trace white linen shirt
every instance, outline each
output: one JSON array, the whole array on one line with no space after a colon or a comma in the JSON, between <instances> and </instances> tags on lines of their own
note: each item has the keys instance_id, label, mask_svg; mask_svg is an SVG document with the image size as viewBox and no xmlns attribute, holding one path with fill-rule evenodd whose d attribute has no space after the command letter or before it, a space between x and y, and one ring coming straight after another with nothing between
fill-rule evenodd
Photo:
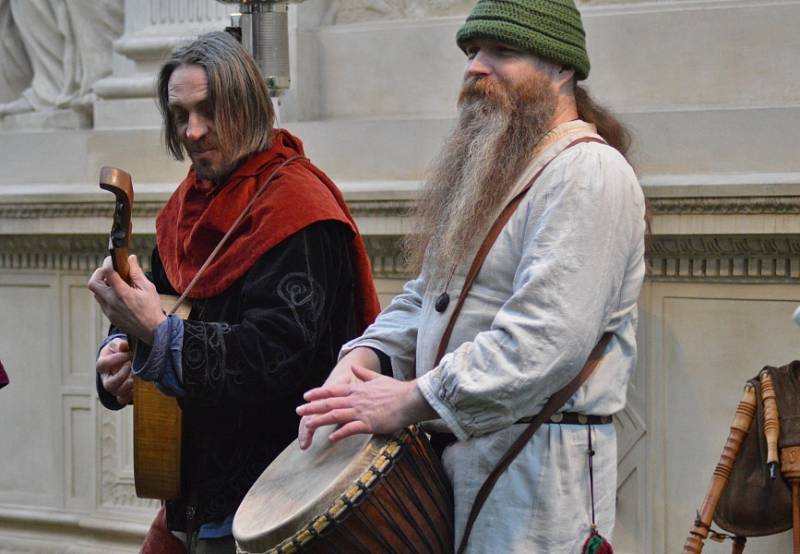
<instances>
[{"instance_id":1,"label":"white linen shirt","mask_svg":"<svg viewBox=\"0 0 800 554\"><path fill-rule=\"evenodd\" d=\"M467 297L441 362L435 366L435 354L472 260L467 260L454 274L448 291L452 299L444 314L433 309L443 285L429 282L426 269L399 294L362 336L344 346L342 355L359 346L375 347L389 355L395 377L405 380L416 379L419 390L459 441L446 449L442 460L454 487L456 514L456 542L460 540L471 504L487 475L525 426L514 423L522 417L538 414L549 397L576 376L605 331L613 335L596 370L561 410L596 415L612 415L624 407L628 382L636 362L637 301L644 274L644 197L633 170L618 152L605 144L581 143L561 152L572 140L594 135L594 127L578 120L558 127L546 147L538 153L510 194L511 198L547 161L553 160L534 184L494 243ZM591 524L588 477L586 425L543 425L499 480L475 523L467 552L578 553ZM612 533L616 487L616 436L612 425L592 427L595 474L595 504L600 532L608 537Z\"/></svg>"}]
</instances>

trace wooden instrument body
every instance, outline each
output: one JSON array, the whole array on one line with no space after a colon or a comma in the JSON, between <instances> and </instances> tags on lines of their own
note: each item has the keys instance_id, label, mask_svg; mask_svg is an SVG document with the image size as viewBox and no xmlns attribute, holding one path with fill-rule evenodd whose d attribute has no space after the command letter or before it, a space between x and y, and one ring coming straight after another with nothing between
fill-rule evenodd
<instances>
[{"instance_id":1,"label":"wooden instrument body","mask_svg":"<svg viewBox=\"0 0 800 554\"><path fill-rule=\"evenodd\" d=\"M410 428L391 437L354 436L334 444L326 439L333 427L320 429L312 447L302 452L295 441L262 474L245 497L234 518L233 531L239 552L266 552L270 554L362 552L451 554L453 550L453 518L452 491L438 457L418 428Z\"/></svg>"},{"instance_id":2,"label":"wooden instrument body","mask_svg":"<svg viewBox=\"0 0 800 554\"><path fill-rule=\"evenodd\" d=\"M176 399L163 394L151 383L134 377L134 472L136 493L138 497L168 500L180 497L180 485L182 413ZM131 237L131 218L133 203L133 189L130 175L119 169L103 166L100 175L100 188L112 192L117 199L109 242L109 251L114 268L127 283L131 284L128 257L128 247ZM169 311L175 303L176 297L161 295L163 311ZM185 319L189 312L189 307L185 306L176 313ZM129 346L132 357L136 347L136 341L129 337Z\"/></svg>"},{"instance_id":3,"label":"wooden instrument body","mask_svg":"<svg viewBox=\"0 0 800 554\"><path fill-rule=\"evenodd\" d=\"M182 412L175 398L161 393L154 384L139 378L134 378L134 472L136 495L142 498L152 498L166 500L174 499L180 497ZM172 308L178 298L170 295L160 295L163 310L167 312ZM176 314L183 319L189 318L190 306L183 304Z\"/></svg>"}]
</instances>

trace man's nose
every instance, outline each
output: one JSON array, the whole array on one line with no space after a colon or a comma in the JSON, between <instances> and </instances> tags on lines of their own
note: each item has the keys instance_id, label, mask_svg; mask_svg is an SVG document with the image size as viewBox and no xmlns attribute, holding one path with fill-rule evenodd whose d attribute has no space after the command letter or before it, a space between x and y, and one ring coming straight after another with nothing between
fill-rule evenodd
<instances>
[{"instance_id":1,"label":"man's nose","mask_svg":"<svg viewBox=\"0 0 800 554\"><path fill-rule=\"evenodd\" d=\"M473 58L467 62L466 76L486 76L491 74L492 68L490 61L485 53L481 52L477 52Z\"/></svg>"},{"instance_id":2,"label":"man's nose","mask_svg":"<svg viewBox=\"0 0 800 554\"><path fill-rule=\"evenodd\" d=\"M198 114L191 113L189 116L186 129L186 138L192 141L196 141L202 138L208 131L208 123L205 118Z\"/></svg>"}]
</instances>

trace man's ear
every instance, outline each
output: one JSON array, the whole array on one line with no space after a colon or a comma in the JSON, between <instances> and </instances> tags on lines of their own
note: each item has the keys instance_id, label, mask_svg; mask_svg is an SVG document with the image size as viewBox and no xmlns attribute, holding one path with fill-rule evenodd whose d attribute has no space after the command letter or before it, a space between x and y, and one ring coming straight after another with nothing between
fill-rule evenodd
<instances>
[{"instance_id":1,"label":"man's ear","mask_svg":"<svg viewBox=\"0 0 800 554\"><path fill-rule=\"evenodd\" d=\"M575 76L575 69L570 66L560 65L555 79L560 87L569 82L573 80Z\"/></svg>"}]
</instances>

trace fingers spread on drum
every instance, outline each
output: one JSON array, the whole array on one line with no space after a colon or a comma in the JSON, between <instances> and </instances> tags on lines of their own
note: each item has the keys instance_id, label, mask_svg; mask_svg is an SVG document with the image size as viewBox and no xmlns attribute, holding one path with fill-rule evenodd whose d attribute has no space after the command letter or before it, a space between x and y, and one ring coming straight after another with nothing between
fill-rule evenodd
<instances>
[{"instance_id":1,"label":"fingers spread on drum","mask_svg":"<svg viewBox=\"0 0 800 554\"><path fill-rule=\"evenodd\" d=\"M297 413L305 418L301 427L300 445L303 449L310 444L314 429L326 425L336 424L343 426L328 437L334 441L357 433L389 434L399 430L412 423L437 416L417 389L415 382L400 381L357 366L352 366L353 374L361 381L348 384L326 386L307 392L304 396L308 403L297 407Z\"/></svg>"},{"instance_id":2,"label":"fingers spread on drum","mask_svg":"<svg viewBox=\"0 0 800 554\"><path fill-rule=\"evenodd\" d=\"M312 401L297 408L298 415L305 416L310 416L318 414L324 415L338 410L352 408L354 402L346 395L341 396L330 397ZM316 420L321 416L315 416L312 420ZM340 422L331 422L335 424ZM314 425L317 427L320 425Z\"/></svg>"},{"instance_id":3,"label":"fingers spread on drum","mask_svg":"<svg viewBox=\"0 0 800 554\"><path fill-rule=\"evenodd\" d=\"M329 435L329 440L333 441L337 441L353 435L371 433L368 427L364 422L358 421L353 421L341 427Z\"/></svg>"},{"instance_id":4,"label":"fingers spread on drum","mask_svg":"<svg viewBox=\"0 0 800 554\"><path fill-rule=\"evenodd\" d=\"M308 406L315 403L317 401L337 397L344 397L350 394L352 390L352 385L348 384L343 385L339 385L325 386L312 389L304 393L303 397L309 403L302 406ZM299 410L297 414L304 415L304 411L302 414Z\"/></svg>"},{"instance_id":5,"label":"fingers spread on drum","mask_svg":"<svg viewBox=\"0 0 800 554\"><path fill-rule=\"evenodd\" d=\"M336 409L322 414L311 417L307 424L308 430L314 430L320 427L330 425L347 425L358 420L358 416L356 410L350 409ZM369 432L368 430L364 432Z\"/></svg>"}]
</instances>

